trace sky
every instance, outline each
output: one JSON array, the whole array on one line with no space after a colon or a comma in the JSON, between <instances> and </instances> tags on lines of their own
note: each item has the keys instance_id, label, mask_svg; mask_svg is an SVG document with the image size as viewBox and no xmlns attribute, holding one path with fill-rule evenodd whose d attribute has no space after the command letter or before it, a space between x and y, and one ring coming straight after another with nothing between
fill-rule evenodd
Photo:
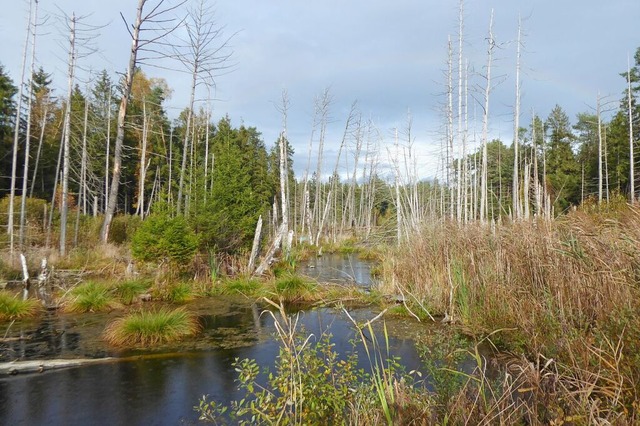
<instances>
[{"instance_id":1,"label":"sky","mask_svg":"<svg viewBox=\"0 0 640 426\"><path fill-rule=\"evenodd\" d=\"M407 117L411 115L412 153L419 177L435 177L443 139L448 37L458 49L459 0L324 0L320 2L285 0L219 0L214 4L216 21L232 49L231 68L217 76L212 105L214 121L228 114L234 125L255 126L269 147L275 142L284 125L280 108L283 90L288 94L287 135L295 150L294 168L299 177L306 169L310 139L312 143L311 170L315 170L318 133L312 138L315 99L328 89L331 96L323 169L324 173L332 172L350 108L354 102L364 122L371 122L380 141L379 157L384 166L394 155L395 128L400 130L399 146L406 148ZM594 112L598 95L602 96L605 109L614 111L626 85L621 75L640 44L640 0L581 1L535 0L468 0L464 2L463 60L468 72L468 113L471 144L479 144L489 21L493 10L495 48L489 122L490 136L502 138L508 145L512 141L518 20L522 30L521 71L521 126L527 126L533 113L545 118L556 104L562 107L573 121L579 112ZM132 23L137 2L133 0L40 0L40 17L47 17L37 37L36 65L53 75L55 92L62 97L66 83L66 36L59 15L75 13L89 26L101 26L92 42L98 51L78 60L78 85L84 86L103 68L113 75L126 69L131 41L119 13ZM4 0L0 17L0 62L15 82L19 81L28 12L27 0ZM174 70L180 65L163 62L162 68L142 66L148 77L163 77L174 91L166 106L172 119L189 104L189 76ZM349 160L353 164L354 140L348 140L348 154L343 156L339 168L344 175ZM206 99L208 93L202 88L196 97ZM173 15L180 16L185 9L178 9Z\"/></svg>"}]
</instances>

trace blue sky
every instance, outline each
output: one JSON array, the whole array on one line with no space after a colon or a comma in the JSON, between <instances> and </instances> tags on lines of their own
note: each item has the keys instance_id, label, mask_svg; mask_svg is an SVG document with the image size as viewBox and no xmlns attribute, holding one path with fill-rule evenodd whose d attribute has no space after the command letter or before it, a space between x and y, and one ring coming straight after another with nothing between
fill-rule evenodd
<instances>
[{"instance_id":1,"label":"blue sky","mask_svg":"<svg viewBox=\"0 0 640 426\"><path fill-rule=\"evenodd\" d=\"M285 88L290 98L288 134L296 150L296 170L299 175L306 165L315 98L329 87L333 98L326 144L325 170L331 170L349 108L355 100L363 117L372 121L382 139L381 162L388 158L395 127L404 128L408 110L411 114L420 176L433 176L440 149L448 35L457 46L459 1L377 0L326 0L319 2L284 0L219 0L215 6L217 22L225 26L225 34L237 33L232 39L234 71L218 77L214 116L229 114L233 122L258 127L267 145L272 145L281 129L282 118L276 107ZM500 46L495 52L490 123L491 135L510 142L512 133L515 77L515 45L518 17L522 18L524 48L522 54L522 126L529 123L532 109L544 118L557 103L574 119L577 113L592 110L599 92L615 108L626 83L618 74L627 68L627 60L640 45L640 4L637 0L585 1L465 1L464 55L470 66L469 103L470 130L480 132L480 109L486 53L486 39L490 14L494 9L494 35ZM106 68L111 73L126 68L130 43L119 12L132 22L137 2L133 0L61 0L56 2L40 0L41 15L51 16L38 39L37 63L53 74L57 94L64 93L66 66L65 37L55 16L63 12L87 15L86 24L104 25L94 43L100 51L79 61L78 83L83 86L91 74ZM27 16L27 1L5 1L0 18L1 62L14 80L18 80ZM174 91L168 111L172 117L188 104L188 79L181 73L145 67L148 76L165 78Z\"/></svg>"}]
</instances>

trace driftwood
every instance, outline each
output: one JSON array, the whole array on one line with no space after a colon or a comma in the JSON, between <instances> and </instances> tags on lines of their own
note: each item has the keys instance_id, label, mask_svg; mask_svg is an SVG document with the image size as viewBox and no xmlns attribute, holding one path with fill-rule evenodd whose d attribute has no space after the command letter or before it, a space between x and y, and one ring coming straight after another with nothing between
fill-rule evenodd
<instances>
[{"instance_id":1,"label":"driftwood","mask_svg":"<svg viewBox=\"0 0 640 426\"><path fill-rule=\"evenodd\" d=\"M13 375L21 373L30 373L41 372L49 370L81 366L91 364L103 363L113 361L115 358L101 358L99 359L61 359L43 360L21 361L17 361L0 363L0 375Z\"/></svg>"}]
</instances>

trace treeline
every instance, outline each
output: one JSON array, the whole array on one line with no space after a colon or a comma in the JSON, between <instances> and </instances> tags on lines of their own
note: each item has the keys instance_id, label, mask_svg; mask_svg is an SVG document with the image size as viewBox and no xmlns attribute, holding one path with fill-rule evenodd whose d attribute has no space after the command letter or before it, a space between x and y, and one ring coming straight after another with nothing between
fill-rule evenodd
<instances>
[{"instance_id":1,"label":"treeline","mask_svg":"<svg viewBox=\"0 0 640 426\"><path fill-rule=\"evenodd\" d=\"M401 240L428 220L448 218L462 222L554 216L593 197L600 203L620 194L635 201L635 147L639 138L640 49L636 52L634 66L621 73L625 89L615 112L598 96L595 110L579 114L573 122L558 104L545 119L532 113L529 126L520 126L526 115L520 112L518 58L513 140L488 140L492 53L495 44L490 23L482 134L479 141L471 134L467 120L467 70L463 68L462 31L459 36L457 89L454 85L453 48L449 41L446 128L438 178L421 180L417 172L417 160L410 118L406 128L385 151L383 133L364 118L354 104L345 121L342 139L329 141L327 135L331 97L327 90L316 102L306 168L297 181L293 174L292 149L286 136L287 100L283 99L283 132L272 148L265 145L258 128L234 125L230 116L214 122L209 102L194 101L204 88L213 86L215 72L226 68L225 40L214 23L212 11L201 1L187 11L185 20L157 27L157 16L174 11L171 7L151 15L142 14L146 1L139 2L137 20L130 26L133 45L128 70L117 81L105 71L93 76L90 83L80 87L74 77L78 17L66 17L70 32L68 94L54 93L50 76L44 68L34 69L33 55L26 83L15 84L0 64L0 224L6 227L10 248L42 242L28 241L26 229L34 225L27 213L39 217L38 224L46 233L45 245L57 245L64 256L68 239L77 244L82 218L104 216L99 239L107 241L113 216L147 217L157 211L169 217L182 217L197 235L199 248L234 253L250 250L259 216L265 218L267 235L280 238L287 248L293 238L316 244L349 236L370 237L374 230ZM163 39L157 48L171 50L165 57L177 57L191 79L190 103L173 122L164 107L172 91L166 80L146 75L136 55L140 50ZM182 46L164 38L182 25L189 41ZM325 165L325 142L338 150L335 164ZM145 28L160 31L159 36L144 40ZM34 31L32 54L35 50L36 16L30 21Z\"/></svg>"}]
</instances>

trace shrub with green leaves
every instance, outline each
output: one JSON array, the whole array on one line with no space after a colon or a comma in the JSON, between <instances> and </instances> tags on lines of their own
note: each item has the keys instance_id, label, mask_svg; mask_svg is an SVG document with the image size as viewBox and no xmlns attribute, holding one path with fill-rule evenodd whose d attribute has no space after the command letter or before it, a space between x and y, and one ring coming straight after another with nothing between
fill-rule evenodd
<instances>
[{"instance_id":1,"label":"shrub with green leaves","mask_svg":"<svg viewBox=\"0 0 640 426\"><path fill-rule=\"evenodd\" d=\"M140 217L136 215L118 215L113 218L109 233L109 241L116 244L122 244L130 241L133 236L142 223Z\"/></svg>"},{"instance_id":2,"label":"shrub with green leaves","mask_svg":"<svg viewBox=\"0 0 640 426\"><path fill-rule=\"evenodd\" d=\"M194 258L198 245L198 239L182 216L173 217L167 212L157 212L150 215L137 230L132 239L131 247L133 256L137 259L146 262L164 262L179 266L188 264Z\"/></svg>"}]
</instances>

